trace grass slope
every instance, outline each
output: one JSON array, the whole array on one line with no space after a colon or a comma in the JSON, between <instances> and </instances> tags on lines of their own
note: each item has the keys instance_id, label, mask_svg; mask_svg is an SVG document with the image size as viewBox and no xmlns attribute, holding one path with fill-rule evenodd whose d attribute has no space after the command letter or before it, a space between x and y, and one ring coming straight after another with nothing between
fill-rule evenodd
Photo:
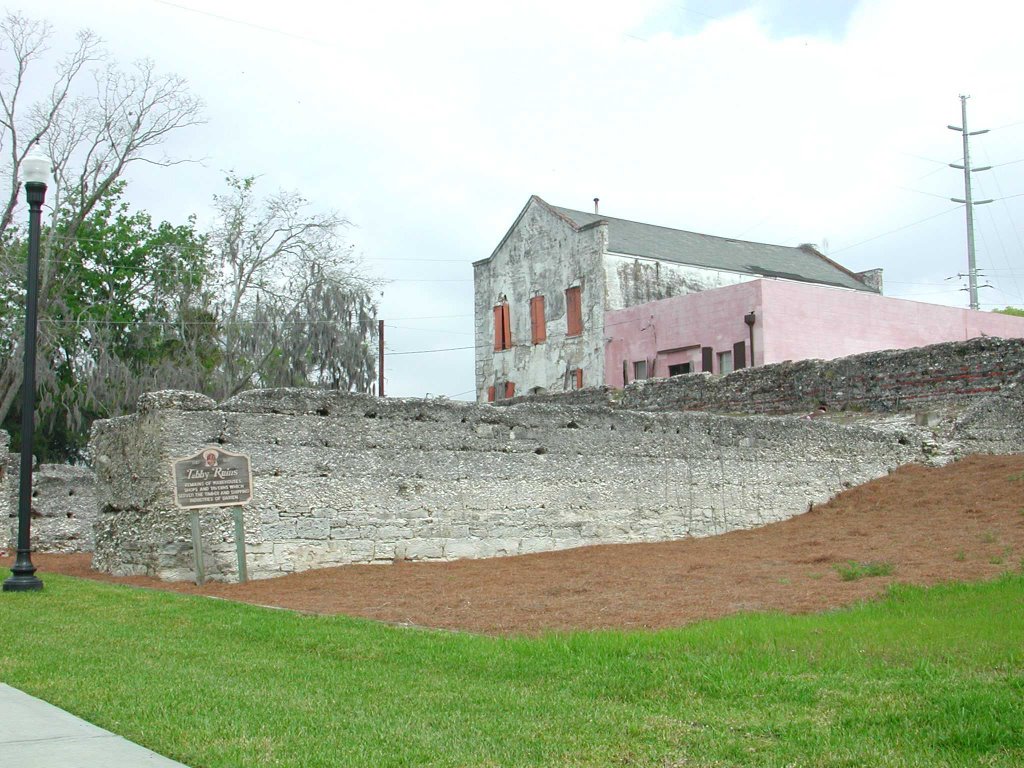
<instances>
[{"instance_id":1,"label":"grass slope","mask_svg":"<svg viewBox=\"0 0 1024 768\"><path fill-rule=\"evenodd\" d=\"M0 679L195 768L250 766L604 766L608 765L1013 766L1024 763L1024 578L1012 575L984 584L894 589L886 600L819 616L746 615L659 633L600 633L505 639L394 628L341 617L303 615L207 599L140 590L48 575L43 593L5 593L0 600Z\"/></svg>"}]
</instances>

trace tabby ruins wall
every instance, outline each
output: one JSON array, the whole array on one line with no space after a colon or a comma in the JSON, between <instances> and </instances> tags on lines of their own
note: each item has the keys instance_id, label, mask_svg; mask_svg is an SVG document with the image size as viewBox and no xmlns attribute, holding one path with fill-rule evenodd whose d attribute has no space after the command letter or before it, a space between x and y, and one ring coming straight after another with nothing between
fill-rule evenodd
<instances>
[{"instance_id":1,"label":"tabby ruins wall","mask_svg":"<svg viewBox=\"0 0 1024 768\"><path fill-rule=\"evenodd\" d=\"M94 567L116 574L149 574L178 581L193 578L189 513L174 506L170 462L212 444L251 457L254 499L244 512L249 576L260 578L329 565L501 556L608 543L653 541L716 534L793 517L847 488L927 457L930 447L919 430L846 425L794 417L728 417L703 413L637 412L600 407L529 402L504 408L446 401L399 400L312 390L249 391L219 405L195 393L167 392L143 396L137 414L95 424L91 448L98 506ZM209 576L225 579L237 577L232 521L227 510L201 511L203 550Z\"/></svg>"}]
</instances>

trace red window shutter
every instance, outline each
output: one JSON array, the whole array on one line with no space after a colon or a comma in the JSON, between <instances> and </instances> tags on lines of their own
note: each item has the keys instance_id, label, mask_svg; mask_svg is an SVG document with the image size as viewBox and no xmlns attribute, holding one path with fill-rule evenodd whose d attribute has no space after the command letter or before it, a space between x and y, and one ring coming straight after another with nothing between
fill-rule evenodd
<instances>
[{"instance_id":1,"label":"red window shutter","mask_svg":"<svg viewBox=\"0 0 1024 768\"><path fill-rule=\"evenodd\" d=\"M494 307L494 350L499 351L509 349L512 347L511 340L509 307L508 303L505 302Z\"/></svg>"},{"instance_id":2,"label":"red window shutter","mask_svg":"<svg viewBox=\"0 0 1024 768\"><path fill-rule=\"evenodd\" d=\"M583 389L583 369L579 367L576 371L576 385L577 389Z\"/></svg>"},{"instance_id":3,"label":"red window shutter","mask_svg":"<svg viewBox=\"0 0 1024 768\"><path fill-rule=\"evenodd\" d=\"M496 393L494 385L488 387L487 394L487 402L494 402Z\"/></svg>"},{"instance_id":4,"label":"red window shutter","mask_svg":"<svg viewBox=\"0 0 1024 768\"><path fill-rule=\"evenodd\" d=\"M577 286L566 289L567 333L568 336L577 336L582 334L583 327L582 320L581 295L581 288Z\"/></svg>"},{"instance_id":5,"label":"red window shutter","mask_svg":"<svg viewBox=\"0 0 1024 768\"><path fill-rule=\"evenodd\" d=\"M545 307L544 296L535 296L530 300L531 318L532 343L536 344L544 342L546 338Z\"/></svg>"},{"instance_id":6,"label":"red window shutter","mask_svg":"<svg viewBox=\"0 0 1024 768\"><path fill-rule=\"evenodd\" d=\"M510 381L506 382L505 391L505 398L508 399L514 397L515 391L515 383Z\"/></svg>"},{"instance_id":7,"label":"red window shutter","mask_svg":"<svg viewBox=\"0 0 1024 768\"><path fill-rule=\"evenodd\" d=\"M503 349L503 319L502 306L498 305L494 307L494 350L497 351Z\"/></svg>"},{"instance_id":8,"label":"red window shutter","mask_svg":"<svg viewBox=\"0 0 1024 768\"><path fill-rule=\"evenodd\" d=\"M503 340L503 349L511 349L512 345L511 329L510 324L510 315L508 302L502 305L502 318Z\"/></svg>"}]
</instances>

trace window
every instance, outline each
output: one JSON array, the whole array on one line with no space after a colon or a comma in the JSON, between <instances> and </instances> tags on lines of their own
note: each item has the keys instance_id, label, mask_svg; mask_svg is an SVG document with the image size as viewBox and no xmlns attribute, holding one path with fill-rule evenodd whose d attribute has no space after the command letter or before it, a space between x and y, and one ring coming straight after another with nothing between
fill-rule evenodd
<instances>
[{"instance_id":1,"label":"window","mask_svg":"<svg viewBox=\"0 0 1024 768\"><path fill-rule=\"evenodd\" d=\"M711 373L713 366L713 348L709 347L701 347L702 363L701 371Z\"/></svg>"},{"instance_id":2,"label":"window","mask_svg":"<svg viewBox=\"0 0 1024 768\"><path fill-rule=\"evenodd\" d=\"M512 346L509 307L506 301L494 307L494 350L497 351L511 349Z\"/></svg>"},{"instance_id":3,"label":"window","mask_svg":"<svg viewBox=\"0 0 1024 768\"><path fill-rule=\"evenodd\" d=\"M747 366L746 345L744 341L740 341L733 345L733 365L734 369L741 369Z\"/></svg>"},{"instance_id":4,"label":"window","mask_svg":"<svg viewBox=\"0 0 1024 768\"><path fill-rule=\"evenodd\" d=\"M634 380L640 380L648 378L648 364L646 360L634 362L633 366L634 368Z\"/></svg>"},{"instance_id":5,"label":"window","mask_svg":"<svg viewBox=\"0 0 1024 768\"><path fill-rule=\"evenodd\" d=\"M718 372L722 374L733 372L733 353L730 351L726 351L718 353Z\"/></svg>"},{"instance_id":6,"label":"window","mask_svg":"<svg viewBox=\"0 0 1024 768\"><path fill-rule=\"evenodd\" d=\"M570 388L576 390L583 389L583 368L578 368L570 371Z\"/></svg>"},{"instance_id":7,"label":"window","mask_svg":"<svg viewBox=\"0 0 1024 768\"><path fill-rule=\"evenodd\" d=\"M668 375L672 376L691 373L691 363L687 362L668 366Z\"/></svg>"},{"instance_id":8,"label":"window","mask_svg":"<svg viewBox=\"0 0 1024 768\"><path fill-rule=\"evenodd\" d=\"M577 336L582 334L583 329L581 299L581 287L576 286L567 289L565 293L566 301L567 327L567 336Z\"/></svg>"},{"instance_id":9,"label":"window","mask_svg":"<svg viewBox=\"0 0 1024 768\"><path fill-rule=\"evenodd\" d=\"M507 381L505 382L497 382L495 385L488 387L488 402L494 402L498 400L510 399L515 396L515 382Z\"/></svg>"},{"instance_id":10,"label":"window","mask_svg":"<svg viewBox=\"0 0 1024 768\"><path fill-rule=\"evenodd\" d=\"M532 344L538 344L544 342L546 338L545 305L544 296L540 295L533 297L530 302L531 329L532 337Z\"/></svg>"}]
</instances>

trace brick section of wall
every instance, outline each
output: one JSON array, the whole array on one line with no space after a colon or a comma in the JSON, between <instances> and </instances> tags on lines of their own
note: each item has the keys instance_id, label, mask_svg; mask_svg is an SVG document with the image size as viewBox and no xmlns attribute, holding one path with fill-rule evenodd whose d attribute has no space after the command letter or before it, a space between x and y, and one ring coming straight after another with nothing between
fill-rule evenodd
<instances>
[{"instance_id":1,"label":"brick section of wall","mask_svg":"<svg viewBox=\"0 0 1024 768\"><path fill-rule=\"evenodd\" d=\"M699 373L634 382L621 391L605 387L560 395L544 395L543 402L574 404L605 404L616 408L651 411L703 411L723 413L778 414L810 412L824 403L829 411L846 410L880 413L910 412L948 405L964 405L998 392L1006 385L1021 378L1024 367L1024 340L982 337L963 342L951 342L910 349L870 352L832 360L808 360L742 369L724 376ZM519 403L535 398L516 398Z\"/></svg>"},{"instance_id":2,"label":"brick section of wall","mask_svg":"<svg viewBox=\"0 0 1024 768\"><path fill-rule=\"evenodd\" d=\"M358 395L302 390L264 390L245 393L219 406L197 395L161 392L142 398L138 414L95 424L92 445L100 511L96 527L95 567L117 574L149 573L167 579L191 579L192 571L189 513L174 508L169 463L210 443L251 455L255 498L245 513L249 573L257 578L337 564L500 556L602 543L649 541L715 534L789 518L849 487L924 457L922 441L915 431L883 430L793 418L734 418L703 414L625 412L604 407L527 404L506 408L459 403L387 400ZM201 512L206 564L214 578L235 578L235 554L230 517L225 511Z\"/></svg>"}]
</instances>

